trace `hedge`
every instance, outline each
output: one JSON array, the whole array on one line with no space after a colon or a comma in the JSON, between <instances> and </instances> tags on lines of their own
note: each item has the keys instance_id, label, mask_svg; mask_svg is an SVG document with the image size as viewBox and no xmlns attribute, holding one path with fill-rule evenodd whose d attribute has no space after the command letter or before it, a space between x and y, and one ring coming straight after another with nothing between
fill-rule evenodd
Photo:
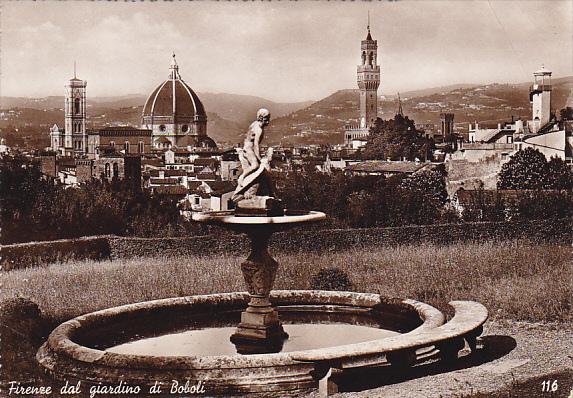
<instances>
[{"instance_id":1,"label":"hedge","mask_svg":"<svg viewBox=\"0 0 573 398\"><path fill-rule=\"evenodd\" d=\"M540 243L571 244L571 233L573 229L573 218L563 220L540 220L517 222L486 222L380 228L350 229L318 229L309 231L297 230L273 234L270 245L270 251L277 252L310 251L319 252L345 250L351 248L384 245L414 244L425 242L437 244L446 244L462 241L501 241L519 239ZM228 254L245 255L248 251L248 242L246 237L229 233L214 235L168 238L143 238L108 236L87 237L78 239L25 243L1 246L0 251L0 265L4 271L15 269L46 265L52 263L63 263L70 260L92 259L97 260L137 257Z\"/></svg>"}]
</instances>

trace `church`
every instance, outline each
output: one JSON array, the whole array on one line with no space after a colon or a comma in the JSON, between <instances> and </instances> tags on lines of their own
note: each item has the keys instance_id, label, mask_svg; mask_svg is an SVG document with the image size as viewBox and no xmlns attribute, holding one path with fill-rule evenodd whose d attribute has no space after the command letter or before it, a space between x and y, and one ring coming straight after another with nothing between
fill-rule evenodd
<instances>
[{"instance_id":1,"label":"church","mask_svg":"<svg viewBox=\"0 0 573 398\"><path fill-rule=\"evenodd\" d=\"M172 146L182 148L192 147L197 148L216 148L215 142L207 136L207 116L203 105L196 93L180 78L179 67L173 53L168 79L161 84L150 94L143 108L142 123L142 128L152 130L153 143L156 148L167 148Z\"/></svg>"},{"instance_id":2,"label":"church","mask_svg":"<svg viewBox=\"0 0 573 398\"><path fill-rule=\"evenodd\" d=\"M114 151L130 154L147 154L156 150L161 151L172 147L177 148L212 150L218 148L216 144L207 134L207 117L205 109L197 94L180 78L179 67L173 53L168 79L158 86L148 97L143 108L141 128L133 127L107 127L89 132L86 127L87 115L86 108L87 99L86 92L87 82L78 78L74 69L74 77L67 82L64 109L64 129L54 125L50 130L51 150L62 156L79 158L96 159L105 152Z\"/></svg>"}]
</instances>

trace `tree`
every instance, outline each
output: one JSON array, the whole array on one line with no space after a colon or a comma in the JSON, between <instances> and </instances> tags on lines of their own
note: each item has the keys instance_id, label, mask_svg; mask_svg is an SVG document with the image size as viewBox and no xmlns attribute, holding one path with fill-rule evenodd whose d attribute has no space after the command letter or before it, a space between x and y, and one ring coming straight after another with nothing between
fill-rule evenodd
<instances>
[{"instance_id":1,"label":"tree","mask_svg":"<svg viewBox=\"0 0 573 398\"><path fill-rule=\"evenodd\" d=\"M402 180L401 185L402 188L420 192L431 198L436 200L442 204L445 204L448 196L446 188L446 179L445 181L446 173L443 168L441 169L425 169Z\"/></svg>"},{"instance_id":2,"label":"tree","mask_svg":"<svg viewBox=\"0 0 573 398\"><path fill-rule=\"evenodd\" d=\"M0 160L0 225L2 229L1 242L6 244L36 240L47 240L78 237L88 235L107 234L149 236L187 236L202 229L201 225L185 221L180 214L175 201L153 196L147 191L136 189L124 181L118 180L111 183L95 180L76 187L67 189L42 175L38 166L21 157L6 156Z\"/></svg>"},{"instance_id":3,"label":"tree","mask_svg":"<svg viewBox=\"0 0 573 398\"><path fill-rule=\"evenodd\" d=\"M573 189L573 172L570 166L569 166L560 158L554 157L550 159L547 165L547 174L545 179L544 188L546 189L565 190L569 190Z\"/></svg>"},{"instance_id":4,"label":"tree","mask_svg":"<svg viewBox=\"0 0 573 398\"><path fill-rule=\"evenodd\" d=\"M387 120L377 119L374 126L371 129L364 152L365 159L386 159L399 160L403 158L410 160L415 160L415 158L424 159L431 144L423 135L420 131L416 130L414 121L397 113L394 119Z\"/></svg>"},{"instance_id":5,"label":"tree","mask_svg":"<svg viewBox=\"0 0 573 398\"><path fill-rule=\"evenodd\" d=\"M529 147L514 154L509 161L503 165L501 170L498 175L497 189L541 189L545 188L548 171L548 163L544 155L536 149Z\"/></svg>"}]
</instances>

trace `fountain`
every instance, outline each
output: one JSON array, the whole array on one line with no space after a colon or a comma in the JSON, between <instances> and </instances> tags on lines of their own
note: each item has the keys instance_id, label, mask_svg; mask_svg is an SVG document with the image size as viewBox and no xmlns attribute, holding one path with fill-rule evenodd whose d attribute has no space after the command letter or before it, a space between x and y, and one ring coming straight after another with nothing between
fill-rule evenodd
<instances>
[{"instance_id":1,"label":"fountain","mask_svg":"<svg viewBox=\"0 0 573 398\"><path fill-rule=\"evenodd\" d=\"M250 300L247 309L241 313L241 322L236 331L231 337L231 341L236 344L238 352L242 354L280 352L284 340L289 337L284 331L279 319L277 311L272 307L269 297L279 264L268 253L268 244L271 234L278 230L283 230L304 223L315 222L325 219L325 214L320 212L310 212L306 214L287 214L280 216L260 217L262 216L243 217L228 213L217 213L199 213L192 216L194 220L223 226L236 231L243 232L249 237L251 250L249 256L241 265L242 273L250 295Z\"/></svg>"},{"instance_id":2,"label":"fountain","mask_svg":"<svg viewBox=\"0 0 573 398\"><path fill-rule=\"evenodd\" d=\"M473 353L488 312L480 303L464 301L450 302L456 314L449 320L431 305L408 299L392 299L376 294L298 290L272 291L278 265L268 252L269 239L274 232L324 220L325 213L288 211L274 195L269 171L272 149L262 158L259 154L259 146L270 117L269 111L260 110L249 129L243 148L238 150L243 170L233 197L235 211L195 213L192 220L221 226L248 235L251 249L249 256L240 266L249 292L202 295L165 299L127 305L90 313L63 323L54 330L36 355L42 367L55 378L72 382L76 380L95 385L124 385L138 387L143 394L161 386L163 392L190 393L192 388L211 394L276 394L283 397L287 392L301 393L320 388L324 394L335 391L337 377L343 370L377 366L391 366L405 369L430 359L455 360L466 342Z\"/></svg>"}]
</instances>

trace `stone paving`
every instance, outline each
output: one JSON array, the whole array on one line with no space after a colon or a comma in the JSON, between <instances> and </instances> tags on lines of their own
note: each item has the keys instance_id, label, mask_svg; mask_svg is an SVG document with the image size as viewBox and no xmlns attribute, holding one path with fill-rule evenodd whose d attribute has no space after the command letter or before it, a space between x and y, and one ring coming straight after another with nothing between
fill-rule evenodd
<instances>
[{"instance_id":1,"label":"stone paving","mask_svg":"<svg viewBox=\"0 0 573 398\"><path fill-rule=\"evenodd\" d=\"M509 388L516 383L522 383L530 379L552 373L573 369L573 323L537 323L506 321L489 321L484 325L483 344L483 354L472 361L467 357L459 358L460 366L449 370L438 364L428 364L425 370L413 373L415 378L404 380L404 375L388 378L385 383L381 373L369 375L368 389L357 392L348 392L331 395L336 398L355 397L374 398L372 397L399 398L466 397L479 392L486 394ZM555 393L543 393L541 383L537 392L533 391L531 396L540 397L569 397L573 386L573 379L566 385L560 385ZM356 390L361 386L354 386Z\"/></svg>"}]
</instances>

